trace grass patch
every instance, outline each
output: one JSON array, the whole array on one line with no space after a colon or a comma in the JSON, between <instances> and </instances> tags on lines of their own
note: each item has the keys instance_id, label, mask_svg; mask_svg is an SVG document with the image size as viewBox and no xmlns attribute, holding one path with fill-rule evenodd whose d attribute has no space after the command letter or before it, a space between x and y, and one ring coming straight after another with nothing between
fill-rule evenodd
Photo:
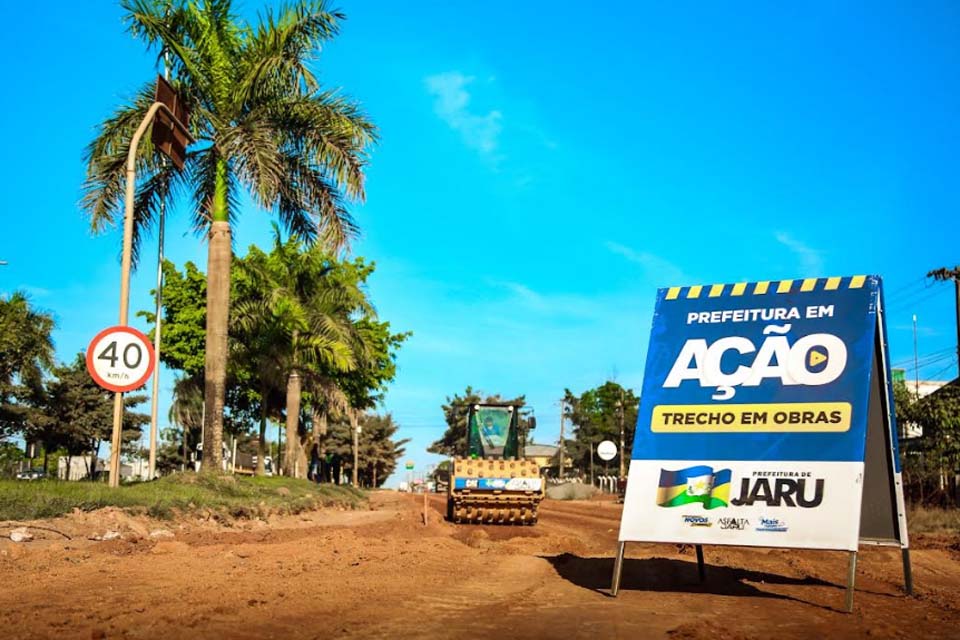
<instances>
[{"instance_id":1,"label":"grass patch","mask_svg":"<svg viewBox=\"0 0 960 640\"><path fill-rule=\"evenodd\" d=\"M365 500L365 493L350 486L320 485L308 481L279 477L208 476L189 473L169 476L152 482L131 483L113 490L103 483L86 482L36 481L0 481L0 520L23 520L56 517L76 510L90 511L106 507L118 507L133 513L140 513L160 518L170 518L176 512L189 513L208 512L239 518L249 518L274 514L293 514L333 505L355 507Z\"/></svg>"},{"instance_id":2,"label":"grass patch","mask_svg":"<svg viewBox=\"0 0 960 640\"><path fill-rule=\"evenodd\" d=\"M960 509L949 509L912 506L907 507L907 525L909 533L943 533L960 534Z\"/></svg>"}]
</instances>

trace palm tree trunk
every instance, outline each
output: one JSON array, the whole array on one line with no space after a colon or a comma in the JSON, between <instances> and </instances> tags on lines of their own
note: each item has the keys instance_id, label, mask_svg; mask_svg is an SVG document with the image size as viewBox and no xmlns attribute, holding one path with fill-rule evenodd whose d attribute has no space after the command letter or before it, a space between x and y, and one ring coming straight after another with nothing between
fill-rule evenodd
<instances>
[{"instance_id":1,"label":"palm tree trunk","mask_svg":"<svg viewBox=\"0 0 960 640\"><path fill-rule=\"evenodd\" d=\"M312 408L312 420L314 439L318 446L319 464L318 474L321 482L325 482L329 480L327 473L329 472L326 462L326 456L327 436L328 428L326 407L319 405L315 402Z\"/></svg>"},{"instance_id":2,"label":"palm tree trunk","mask_svg":"<svg viewBox=\"0 0 960 640\"><path fill-rule=\"evenodd\" d=\"M288 376L287 387L286 410L286 449L284 455L285 475L292 477L299 475L298 471L305 471L297 468L299 442L298 433L301 393L301 379L297 371L293 369Z\"/></svg>"},{"instance_id":3,"label":"palm tree trunk","mask_svg":"<svg viewBox=\"0 0 960 640\"><path fill-rule=\"evenodd\" d=\"M257 455L256 476L265 476L266 439L267 419L267 397L268 391L265 384L261 390L261 409Z\"/></svg>"},{"instance_id":4,"label":"palm tree trunk","mask_svg":"<svg viewBox=\"0 0 960 640\"><path fill-rule=\"evenodd\" d=\"M210 230L208 249L207 304L206 331L204 443L202 472L220 473L222 464L222 438L227 358L230 276L232 254L230 225L228 221L215 219ZM218 209L221 204L214 202L214 210Z\"/></svg>"}]
</instances>

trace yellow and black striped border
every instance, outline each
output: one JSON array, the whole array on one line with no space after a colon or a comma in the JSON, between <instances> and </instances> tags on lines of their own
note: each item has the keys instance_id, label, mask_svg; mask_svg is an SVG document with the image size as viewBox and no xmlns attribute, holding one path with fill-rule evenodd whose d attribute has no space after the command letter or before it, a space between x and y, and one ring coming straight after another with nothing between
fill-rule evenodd
<instances>
[{"instance_id":1,"label":"yellow and black striped border","mask_svg":"<svg viewBox=\"0 0 960 640\"><path fill-rule=\"evenodd\" d=\"M818 291L832 291L842 289L859 289L865 286L868 276L862 275L847 277L810 278L795 280L763 281L753 283L743 282L730 284L697 285L685 287L671 287L667 289L664 298L668 300L707 298L716 298L726 295L735 297L752 295L802 293Z\"/></svg>"}]
</instances>

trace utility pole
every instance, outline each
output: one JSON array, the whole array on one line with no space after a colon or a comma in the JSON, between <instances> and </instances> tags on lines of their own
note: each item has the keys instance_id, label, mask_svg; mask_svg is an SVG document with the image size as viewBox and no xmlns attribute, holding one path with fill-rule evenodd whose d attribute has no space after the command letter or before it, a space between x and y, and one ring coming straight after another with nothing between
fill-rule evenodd
<instances>
[{"instance_id":1,"label":"utility pole","mask_svg":"<svg viewBox=\"0 0 960 640\"><path fill-rule=\"evenodd\" d=\"M918 401L920 397L919 390L919 375L918 352L917 325L917 315L913 314L913 330L914 348L915 370L915 390L916 398Z\"/></svg>"},{"instance_id":2,"label":"utility pole","mask_svg":"<svg viewBox=\"0 0 960 640\"><path fill-rule=\"evenodd\" d=\"M594 484L594 452L593 443L591 440L590 445L590 481L592 487Z\"/></svg>"},{"instance_id":3,"label":"utility pole","mask_svg":"<svg viewBox=\"0 0 960 640\"><path fill-rule=\"evenodd\" d=\"M928 272L927 277L932 277L938 281L953 280L955 286L957 337L958 373L960 373L960 267L956 267L950 269L943 267Z\"/></svg>"},{"instance_id":4,"label":"utility pole","mask_svg":"<svg viewBox=\"0 0 960 640\"><path fill-rule=\"evenodd\" d=\"M149 464L148 479L153 480L156 476L157 439L158 435L158 412L160 372L161 328L163 273L165 219L166 205L166 199L162 199L160 203L158 227L158 251L155 324L154 341L154 356L155 360L151 393L151 416L149 438ZM164 78L169 82L169 66L168 53L164 50ZM167 159L163 158L164 169L166 169Z\"/></svg>"},{"instance_id":5,"label":"utility pole","mask_svg":"<svg viewBox=\"0 0 960 640\"><path fill-rule=\"evenodd\" d=\"M562 481L564 466L564 438L565 416L566 403L565 400L561 400L560 404L561 408L560 415L560 430L558 452L558 459L559 463L558 470L558 479Z\"/></svg>"},{"instance_id":6,"label":"utility pole","mask_svg":"<svg viewBox=\"0 0 960 640\"><path fill-rule=\"evenodd\" d=\"M163 78L159 76L155 101L150 106L131 139L125 165L125 183L123 240L121 262L121 278L119 312L119 326L127 326L129 309L129 290L132 250L134 211L136 184L136 156L140 140L160 112L169 120L169 131L176 130L176 139L168 144L164 153L181 169L183 165L186 146L194 141L187 127L188 115L180 104L175 92ZM123 393L117 392L114 397L109 483L109 487L118 487L120 480L120 464L122 425L124 410ZM154 135L161 135L164 127L154 127Z\"/></svg>"},{"instance_id":7,"label":"utility pole","mask_svg":"<svg viewBox=\"0 0 960 640\"><path fill-rule=\"evenodd\" d=\"M622 478L626 477L626 470L624 450L625 448L625 435L624 414L625 410L624 403L624 393L622 387L620 390L620 399L617 404L620 440L619 453L619 458L620 466L619 477Z\"/></svg>"},{"instance_id":8,"label":"utility pole","mask_svg":"<svg viewBox=\"0 0 960 640\"><path fill-rule=\"evenodd\" d=\"M361 427L358 423L358 411L355 409L350 409L350 418L353 434L353 458L352 483L354 487L358 487L358 474L359 454L358 450L359 446L359 435L361 431Z\"/></svg>"}]
</instances>

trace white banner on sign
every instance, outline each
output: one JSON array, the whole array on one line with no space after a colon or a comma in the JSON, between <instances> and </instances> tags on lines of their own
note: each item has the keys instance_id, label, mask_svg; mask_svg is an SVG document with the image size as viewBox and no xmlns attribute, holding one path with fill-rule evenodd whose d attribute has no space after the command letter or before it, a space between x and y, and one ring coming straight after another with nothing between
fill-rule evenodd
<instances>
[{"instance_id":1,"label":"white banner on sign","mask_svg":"<svg viewBox=\"0 0 960 640\"><path fill-rule=\"evenodd\" d=\"M669 461L632 460L630 466L619 540L724 545L761 546L845 550L856 551L858 542L861 487L864 464L857 462L837 462Z\"/></svg>"}]
</instances>

